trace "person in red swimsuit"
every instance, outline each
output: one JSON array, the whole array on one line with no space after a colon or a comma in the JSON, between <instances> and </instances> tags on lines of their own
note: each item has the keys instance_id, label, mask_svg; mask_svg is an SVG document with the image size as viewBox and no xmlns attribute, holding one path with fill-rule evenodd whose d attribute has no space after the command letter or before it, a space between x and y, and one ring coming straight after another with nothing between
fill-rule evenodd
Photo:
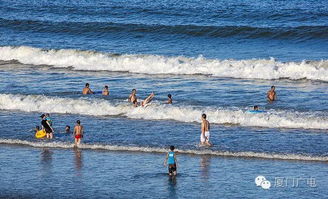
<instances>
[{"instance_id":1,"label":"person in red swimsuit","mask_svg":"<svg viewBox=\"0 0 328 199\"><path fill-rule=\"evenodd\" d=\"M75 144L75 146L79 145L81 141L81 140L83 137L83 127L80 123L80 120L77 120L76 124L74 128Z\"/></svg>"}]
</instances>

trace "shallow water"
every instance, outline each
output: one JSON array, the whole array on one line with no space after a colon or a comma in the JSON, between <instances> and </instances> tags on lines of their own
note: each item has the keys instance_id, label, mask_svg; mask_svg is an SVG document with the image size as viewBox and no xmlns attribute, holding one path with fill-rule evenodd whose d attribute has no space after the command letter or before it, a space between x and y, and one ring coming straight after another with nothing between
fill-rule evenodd
<instances>
[{"instance_id":1,"label":"shallow water","mask_svg":"<svg viewBox=\"0 0 328 199\"><path fill-rule=\"evenodd\" d=\"M34 149L15 146L2 146L0 163L3 165L0 171L2 178L2 184L0 188L2 195L6 197L41 198L128 198L132 197L137 198L197 198L201 197L210 198L217 197L240 198L243 191L243 198L255 198L262 197L266 198L279 197L298 197L303 198L316 197L323 198L327 193L327 180L324 176L327 172L326 163L318 163L278 161L251 159L219 158L220 157L178 155L178 176L174 179L170 179L166 173L166 168L162 166L164 154L110 152L86 150ZM254 179L260 174L265 176L272 184L272 188L268 191L255 186ZM281 177L290 178L285 187L275 186L275 179ZM306 179L311 177L316 179L316 187L310 187ZM298 187L293 187L292 178L304 178L298 182ZM12 160L12 156L17 157Z\"/></svg>"}]
</instances>

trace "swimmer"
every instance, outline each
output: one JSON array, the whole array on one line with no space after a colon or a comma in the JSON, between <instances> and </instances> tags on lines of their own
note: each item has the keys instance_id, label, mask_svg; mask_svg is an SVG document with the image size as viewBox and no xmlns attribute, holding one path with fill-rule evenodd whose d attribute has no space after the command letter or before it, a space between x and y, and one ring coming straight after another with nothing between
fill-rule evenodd
<instances>
[{"instance_id":1,"label":"swimmer","mask_svg":"<svg viewBox=\"0 0 328 199\"><path fill-rule=\"evenodd\" d=\"M267 93L267 99L271 102L276 100L276 97L275 86L271 86L271 88Z\"/></svg>"},{"instance_id":2,"label":"swimmer","mask_svg":"<svg viewBox=\"0 0 328 199\"><path fill-rule=\"evenodd\" d=\"M42 118L41 124L43 129L45 130L46 134L46 138L52 139L53 137L54 130L53 129L49 123L46 119L46 115L44 114L43 113L40 117Z\"/></svg>"},{"instance_id":3,"label":"swimmer","mask_svg":"<svg viewBox=\"0 0 328 199\"><path fill-rule=\"evenodd\" d=\"M259 107L258 106L254 106L253 109L255 111L259 111Z\"/></svg>"},{"instance_id":4,"label":"swimmer","mask_svg":"<svg viewBox=\"0 0 328 199\"><path fill-rule=\"evenodd\" d=\"M71 134L70 128L69 124L68 126L67 124L65 128L65 133L69 134L70 132Z\"/></svg>"},{"instance_id":5,"label":"swimmer","mask_svg":"<svg viewBox=\"0 0 328 199\"><path fill-rule=\"evenodd\" d=\"M199 144L204 145L210 146L213 145L209 142L210 134L209 129L210 131L210 124L206 118L206 114L202 114L201 120L202 118L201 129L200 141L201 143Z\"/></svg>"},{"instance_id":6,"label":"swimmer","mask_svg":"<svg viewBox=\"0 0 328 199\"><path fill-rule=\"evenodd\" d=\"M80 120L78 120L77 119L76 124L74 128L75 144L75 146L79 145L81 141L81 140L83 137L83 131L84 131L83 127L80 123Z\"/></svg>"},{"instance_id":7,"label":"swimmer","mask_svg":"<svg viewBox=\"0 0 328 199\"><path fill-rule=\"evenodd\" d=\"M35 133L37 133L40 129L39 125L38 127L37 125L34 130Z\"/></svg>"},{"instance_id":8,"label":"swimmer","mask_svg":"<svg viewBox=\"0 0 328 199\"><path fill-rule=\"evenodd\" d=\"M170 152L167 153L166 158L164 162L164 166L167 166L168 164L168 172L169 176L176 176L177 174L177 162L176 155L174 151L175 147L174 146L170 146Z\"/></svg>"},{"instance_id":9,"label":"swimmer","mask_svg":"<svg viewBox=\"0 0 328 199\"><path fill-rule=\"evenodd\" d=\"M152 92L146 99L142 101L141 105L142 107L146 107L152 100L154 98L155 94Z\"/></svg>"},{"instance_id":10,"label":"swimmer","mask_svg":"<svg viewBox=\"0 0 328 199\"><path fill-rule=\"evenodd\" d=\"M109 87L106 85L105 85L102 92L102 95L107 96L109 95Z\"/></svg>"},{"instance_id":11,"label":"swimmer","mask_svg":"<svg viewBox=\"0 0 328 199\"><path fill-rule=\"evenodd\" d=\"M168 94L168 99L167 104L172 104L173 100L172 99L172 95L170 94Z\"/></svg>"},{"instance_id":12,"label":"swimmer","mask_svg":"<svg viewBox=\"0 0 328 199\"><path fill-rule=\"evenodd\" d=\"M86 95L89 94L94 94L94 93L89 87L89 83L86 83L84 88L83 89L82 94Z\"/></svg>"},{"instance_id":13,"label":"swimmer","mask_svg":"<svg viewBox=\"0 0 328 199\"><path fill-rule=\"evenodd\" d=\"M137 92L136 89L132 89L132 91L128 99L128 101L133 103L134 107L137 107L138 106L136 92Z\"/></svg>"}]
</instances>

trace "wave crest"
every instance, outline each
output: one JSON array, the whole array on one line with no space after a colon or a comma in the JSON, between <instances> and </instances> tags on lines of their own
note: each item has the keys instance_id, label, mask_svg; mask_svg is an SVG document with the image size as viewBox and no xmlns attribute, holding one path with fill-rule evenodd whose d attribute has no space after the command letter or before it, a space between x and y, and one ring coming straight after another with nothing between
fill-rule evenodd
<instances>
[{"instance_id":1,"label":"wave crest","mask_svg":"<svg viewBox=\"0 0 328 199\"><path fill-rule=\"evenodd\" d=\"M74 99L70 98L50 97L39 95L24 95L0 94L0 109L5 110L16 110L28 112L43 112L67 114L76 114L96 116L123 116L134 119L157 120L173 120L190 123L195 122L200 122L200 117L202 113L206 113L210 122L216 124L228 124L244 126L252 126L272 128L291 128L314 129L328 129L328 117L324 115L319 115L315 112L270 111L265 113L257 114L249 114L244 108L237 110L226 109L219 107L196 107L181 105L162 105L155 102L146 108L140 107L136 108L126 102L119 102L115 103L102 99L92 99L84 98Z\"/></svg>"},{"instance_id":2,"label":"wave crest","mask_svg":"<svg viewBox=\"0 0 328 199\"><path fill-rule=\"evenodd\" d=\"M225 157L248 158L278 159L281 160L290 160L313 161L328 161L328 156L317 156L294 154L284 154L270 153L248 152L238 152L220 151L216 151L207 149L203 150L202 149L198 150L191 150L177 149L176 152L181 154L204 155L220 156ZM120 146L116 145L96 144L82 144L78 147L82 149L97 150L120 151L138 152L155 153L166 153L168 149L151 147L133 146ZM74 144L70 143L62 142L41 142L43 141L36 142L14 139L0 139L0 144L15 145L20 145L33 147L40 148L59 148L70 149L74 147Z\"/></svg>"},{"instance_id":3,"label":"wave crest","mask_svg":"<svg viewBox=\"0 0 328 199\"><path fill-rule=\"evenodd\" d=\"M278 79L283 78L295 80L303 79L328 81L328 60L316 61L290 62L280 62L272 59L229 60L207 59L201 56L197 58L189 58L181 56L175 57L169 57L154 55L118 55L89 51L83 51L71 49L51 50L47 50L23 46L19 47L12 47L6 46L0 48L0 60L8 61L11 60L17 60L21 63L26 64L41 65L45 65L76 70L107 71L112 71L136 73L151 74L200 75L209 75L219 77L241 78L260 79Z\"/></svg>"}]
</instances>

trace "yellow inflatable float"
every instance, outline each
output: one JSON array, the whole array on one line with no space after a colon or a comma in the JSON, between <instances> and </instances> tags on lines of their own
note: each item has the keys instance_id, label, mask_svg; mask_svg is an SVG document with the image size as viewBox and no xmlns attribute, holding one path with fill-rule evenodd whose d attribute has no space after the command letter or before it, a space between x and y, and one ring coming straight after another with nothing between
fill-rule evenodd
<instances>
[{"instance_id":1,"label":"yellow inflatable float","mask_svg":"<svg viewBox=\"0 0 328 199\"><path fill-rule=\"evenodd\" d=\"M35 137L39 139L45 137L46 135L46 133L44 129L37 131L35 135Z\"/></svg>"}]
</instances>

